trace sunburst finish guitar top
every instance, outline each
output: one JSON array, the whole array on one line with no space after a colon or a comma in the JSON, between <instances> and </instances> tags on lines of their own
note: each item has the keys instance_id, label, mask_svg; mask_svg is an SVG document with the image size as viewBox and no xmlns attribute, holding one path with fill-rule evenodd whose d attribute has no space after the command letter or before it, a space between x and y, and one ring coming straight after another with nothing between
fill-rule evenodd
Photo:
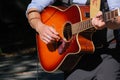
<instances>
[{"instance_id":1,"label":"sunburst finish guitar top","mask_svg":"<svg viewBox=\"0 0 120 80\"><path fill-rule=\"evenodd\" d=\"M48 72L52 72L58 70L56 69L60 69L64 71L69 71L73 69L79 61L84 53L93 53L94 51L94 47L93 43L91 39L91 37L94 31L94 29L91 24L91 22L92 21L87 18L89 18L89 13L90 9L89 6L86 6L72 5L69 7L65 7L49 6L46 8L40 13L41 15L42 22L46 24L47 25L54 27L55 29L59 34L61 38L59 41L54 42L47 45L42 41L41 40L38 34L36 36L37 43L38 55L40 63L43 69ZM86 21L87 19L89 20L87 21ZM88 24L89 22L90 24Z\"/></svg>"}]
</instances>

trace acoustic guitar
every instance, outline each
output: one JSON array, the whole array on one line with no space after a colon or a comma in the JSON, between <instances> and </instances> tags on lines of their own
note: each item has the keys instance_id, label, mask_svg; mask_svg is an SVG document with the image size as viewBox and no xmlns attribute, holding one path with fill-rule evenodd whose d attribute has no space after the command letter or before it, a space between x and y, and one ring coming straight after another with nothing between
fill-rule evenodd
<instances>
[{"instance_id":1,"label":"acoustic guitar","mask_svg":"<svg viewBox=\"0 0 120 80\"><path fill-rule=\"evenodd\" d=\"M82 55L86 54L87 53L94 53L95 48L93 43L92 40L92 36L95 31L95 28L92 26L91 21L92 20L89 15L90 15L90 7L88 6L82 5L78 5L74 4L68 7L58 6L49 6L47 7L40 13L41 15L42 22L46 24L55 28L55 29L59 34L61 38L59 41L56 41L47 45L41 40L39 35L37 34L36 33L36 38L38 54L39 59L41 66L42 67L44 71L49 72L53 72L59 69L63 71L67 71L68 72L72 70L75 67L82 57ZM118 16L118 9L115 10L110 12L109 12L105 14L105 20L108 21L111 19L115 18L114 17Z\"/></svg>"}]
</instances>

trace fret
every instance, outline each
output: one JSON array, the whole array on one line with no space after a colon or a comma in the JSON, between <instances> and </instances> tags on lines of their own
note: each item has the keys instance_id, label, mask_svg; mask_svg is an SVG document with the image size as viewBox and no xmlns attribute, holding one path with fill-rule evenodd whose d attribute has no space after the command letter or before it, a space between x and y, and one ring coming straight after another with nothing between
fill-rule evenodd
<instances>
[{"instance_id":1,"label":"fret","mask_svg":"<svg viewBox=\"0 0 120 80\"><path fill-rule=\"evenodd\" d=\"M87 29L88 28L87 24L88 24L86 20L84 23L85 24L84 29Z\"/></svg>"},{"instance_id":2,"label":"fret","mask_svg":"<svg viewBox=\"0 0 120 80\"><path fill-rule=\"evenodd\" d=\"M92 28L93 26L91 20L92 22L92 18L89 18L91 19L80 21L82 22L78 22L74 24L72 24L72 34L74 34L72 35L77 34L88 29ZM120 9L116 9L116 10L105 12L103 15L103 17L106 22L111 20L118 16L120 16Z\"/></svg>"},{"instance_id":3,"label":"fret","mask_svg":"<svg viewBox=\"0 0 120 80\"><path fill-rule=\"evenodd\" d=\"M107 13L104 13L103 16L104 21L107 21L108 18Z\"/></svg>"},{"instance_id":4,"label":"fret","mask_svg":"<svg viewBox=\"0 0 120 80\"><path fill-rule=\"evenodd\" d=\"M112 16L111 12L110 11L105 13L103 14L105 14L104 19L106 22L111 20Z\"/></svg>"},{"instance_id":5,"label":"fret","mask_svg":"<svg viewBox=\"0 0 120 80\"><path fill-rule=\"evenodd\" d=\"M84 24L82 24L83 28L82 30L86 29L85 28L85 21L81 22Z\"/></svg>"},{"instance_id":6,"label":"fret","mask_svg":"<svg viewBox=\"0 0 120 80\"><path fill-rule=\"evenodd\" d=\"M104 12L104 19L106 22L111 20L118 16L119 14L120 16L119 12L120 14L119 9L117 9L115 10L106 12L105 14Z\"/></svg>"},{"instance_id":7,"label":"fret","mask_svg":"<svg viewBox=\"0 0 120 80\"><path fill-rule=\"evenodd\" d=\"M89 29L93 27L91 21L93 19L89 19L87 20L73 24L72 25L72 34L76 34L88 29Z\"/></svg>"},{"instance_id":8,"label":"fret","mask_svg":"<svg viewBox=\"0 0 120 80\"><path fill-rule=\"evenodd\" d=\"M118 10L119 9L115 10L115 17L119 16L119 14Z\"/></svg>"},{"instance_id":9,"label":"fret","mask_svg":"<svg viewBox=\"0 0 120 80\"><path fill-rule=\"evenodd\" d=\"M81 24L80 28L81 26L81 30L79 32L83 31L85 27L85 21L83 21L79 24Z\"/></svg>"},{"instance_id":10,"label":"fret","mask_svg":"<svg viewBox=\"0 0 120 80\"><path fill-rule=\"evenodd\" d=\"M120 16L120 8L116 9L118 10L118 16Z\"/></svg>"},{"instance_id":11,"label":"fret","mask_svg":"<svg viewBox=\"0 0 120 80\"><path fill-rule=\"evenodd\" d=\"M87 25L92 27L92 21L91 23L92 19L90 19L89 21L88 19L88 23L90 24Z\"/></svg>"},{"instance_id":12,"label":"fret","mask_svg":"<svg viewBox=\"0 0 120 80\"><path fill-rule=\"evenodd\" d=\"M115 18L114 17L114 11L111 11L111 19Z\"/></svg>"},{"instance_id":13,"label":"fret","mask_svg":"<svg viewBox=\"0 0 120 80\"><path fill-rule=\"evenodd\" d=\"M108 15L107 19L110 20L111 18L110 12L108 12L108 13L107 17Z\"/></svg>"},{"instance_id":14,"label":"fret","mask_svg":"<svg viewBox=\"0 0 120 80\"><path fill-rule=\"evenodd\" d=\"M82 23L79 22L79 30L78 33L82 28Z\"/></svg>"},{"instance_id":15,"label":"fret","mask_svg":"<svg viewBox=\"0 0 120 80\"><path fill-rule=\"evenodd\" d=\"M78 33L78 31L80 27L78 26L80 26L79 23L80 22L73 24L72 25L72 34L74 34Z\"/></svg>"},{"instance_id":16,"label":"fret","mask_svg":"<svg viewBox=\"0 0 120 80\"><path fill-rule=\"evenodd\" d=\"M83 26L83 22L80 22L79 25L80 30L78 31L82 30Z\"/></svg>"}]
</instances>

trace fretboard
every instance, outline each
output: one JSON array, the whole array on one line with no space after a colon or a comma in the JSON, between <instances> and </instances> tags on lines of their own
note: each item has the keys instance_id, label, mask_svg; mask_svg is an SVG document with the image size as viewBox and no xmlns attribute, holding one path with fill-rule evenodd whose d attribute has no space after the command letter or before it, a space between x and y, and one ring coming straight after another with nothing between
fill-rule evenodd
<instances>
[{"instance_id":1,"label":"fretboard","mask_svg":"<svg viewBox=\"0 0 120 80\"><path fill-rule=\"evenodd\" d=\"M72 27L72 34L76 34L91 28L93 27L91 21L93 19L87 19L87 20L73 24Z\"/></svg>"},{"instance_id":2,"label":"fretboard","mask_svg":"<svg viewBox=\"0 0 120 80\"><path fill-rule=\"evenodd\" d=\"M103 17L106 23L107 22L109 21L112 20L118 16L120 16L120 9L116 9L112 11L105 12Z\"/></svg>"},{"instance_id":3,"label":"fretboard","mask_svg":"<svg viewBox=\"0 0 120 80\"><path fill-rule=\"evenodd\" d=\"M74 24L72 24L72 34L76 34L91 28L94 27L91 22L92 19L90 17L89 19L79 22L78 22ZM118 16L120 16L120 9L114 9L116 10L105 12L103 16L103 17L106 23L107 22L109 21L112 20Z\"/></svg>"}]
</instances>

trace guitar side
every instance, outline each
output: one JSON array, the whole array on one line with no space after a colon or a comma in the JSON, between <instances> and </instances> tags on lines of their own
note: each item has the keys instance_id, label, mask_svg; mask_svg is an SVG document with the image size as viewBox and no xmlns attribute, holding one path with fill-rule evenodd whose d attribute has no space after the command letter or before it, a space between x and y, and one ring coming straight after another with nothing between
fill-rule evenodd
<instances>
[{"instance_id":1,"label":"guitar side","mask_svg":"<svg viewBox=\"0 0 120 80\"><path fill-rule=\"evenodd\" d=\"M88 34L86 35L83 34L84 32L78 34L72 35L72 36L66 33L67 32L64 32L66 24L68 23L73 24L81 21L86 19L88 18L84 17L83 8L88 12L89 12L89 8L87 7L81 7L77 5L73 5L67 8L63 8L51 6L46 8L41 14L41 18L42 20L46 25L53 26L59 34L61 38L62 39L58 42L55 42L47 45L42 41L41 40L38 34L36 36L37 45L38 53L40 55L38 55L41 66L46 72L53 72L57 70L58 69L62 69L60 70L67 71L72 70L80 59L82 54L79 53L88 52L93 52L94 50L94 46L91 40L91 35ZM65 34L65 33L67 34L67 38ZM68 37L70 36L70 40ZM85 43L86 45L82 44ZM84 35L81 35L82 34Z\"/></svg>"}]
</instances>

